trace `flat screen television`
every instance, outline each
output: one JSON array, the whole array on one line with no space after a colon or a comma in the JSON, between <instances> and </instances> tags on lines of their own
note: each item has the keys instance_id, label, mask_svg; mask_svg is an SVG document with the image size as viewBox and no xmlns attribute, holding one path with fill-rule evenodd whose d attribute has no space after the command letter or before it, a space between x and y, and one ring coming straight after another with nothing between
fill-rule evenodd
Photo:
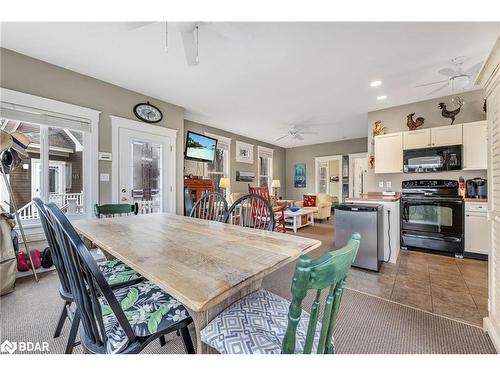
<instances>
[{"instance_id":1,"label":"flat screen television","mask_svg":"<svg viewBox=\"0 0 500 375\"><path fill-rule=\"evenodd\" d=\"M213 138L200 134L188 130L187 134L185 152L185 159L206 162L214 162L215 154L217 146L217 139Z\"/></svg>"}]
</instances>

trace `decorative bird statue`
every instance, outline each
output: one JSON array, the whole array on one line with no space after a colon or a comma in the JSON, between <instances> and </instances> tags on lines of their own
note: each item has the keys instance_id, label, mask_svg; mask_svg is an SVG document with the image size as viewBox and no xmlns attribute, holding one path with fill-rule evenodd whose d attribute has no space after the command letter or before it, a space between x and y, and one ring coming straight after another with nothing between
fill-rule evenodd
<instances>
[{"instance_id":1,"label":"decorative bird statue","mask_svg":"<svg viewBox=\"0 0 500 375\"><path fill-rule=\"evenodd\" d=\"M416 120L413 120L413 115L414 117L415 113L410 113L412 114L407 115L407 126L409 129L410 130L415 130L419 127L423 125L425 120L424 119L423 117L417 117Z\"/></svg>"},{"instance_id":2,"label":"decorative bird statue","mask_svg":"<svg viewBox=\"0 0 500 375\"><path fill-rule=\"evenodd\" d=\"M442 102L438 104L438 107L441 108L441 113L443 117L452 119L451 124L452 125L454 124L455 118L460 112L463 102L459 100L458 103L458 108L454 110L449 111L446 106L444 102L443 104Z\"/></svg>"}]
</instances>

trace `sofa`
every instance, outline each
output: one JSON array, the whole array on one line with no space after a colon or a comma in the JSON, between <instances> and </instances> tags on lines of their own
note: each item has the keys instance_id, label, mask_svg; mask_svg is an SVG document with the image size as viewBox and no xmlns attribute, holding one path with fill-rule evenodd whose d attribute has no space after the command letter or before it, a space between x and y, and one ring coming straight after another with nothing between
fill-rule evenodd
<instances>
[{"instance_id":1,"label":"sofa","mask_svg":"<svg viewBox=\"0 0 500 375\"><path fill-rule=\"evenodd\" d=\"M317 194L305 194L308 195L316 195L316 206L314 206L317 210L313 215L314 219L321 221L324 219L329 219L332 213L332 206L338 204L338 198L322 193ZM304 200L294 202L296 207L304 207Z\"/></svg>"}]
</instances>

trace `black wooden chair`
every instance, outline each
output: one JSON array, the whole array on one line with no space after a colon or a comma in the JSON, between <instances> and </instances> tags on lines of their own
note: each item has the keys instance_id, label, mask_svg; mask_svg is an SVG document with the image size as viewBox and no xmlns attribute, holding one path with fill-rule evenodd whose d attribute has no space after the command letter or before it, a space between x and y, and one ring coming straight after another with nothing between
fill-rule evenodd
<instances>
[{"instance_id":1,"label":"black wooden chair","mask_svg":"<svg viewBox=\"0 0 500 375\"><path fill-rule=\"evenodd\" d=\"M190 213L190 217L213 221L224 222L226 213L228 212L228 205L226 200L220 193L214 192L207 192L196 202L192 209Z\"/></svg>"},{"instance_id":2,"label":"black wooden chair","mask_svg":"<svg viewBox=\"0 0 500 375\"><path fill-rule=\"evenodd\" d=\"M184 306L168 294L160 290L158 286L148 281L116 290L112 290L89 251L65 215L54 203L47 205L49 219L52 223L55 230L57 244L62 251L64 263L67 269L72 292L78 309L82 327L80 331L81 343L85 352L98 354L113 353L139 353L153 340L169 333L180 330L187 353L195 353L189 332L188 327L192 320Z\"/></svg>"},{"instance_id":3,"label":"black wooden chair","mask_svg":"<svg viewBox=\"0 0 500 375\"><path fill-rule=\"evenodd\" d=\"M225 216L224 222L245 227L271 231L273 231L275 226L275 217L272 207L267 199L260 195L251 194L245 195L236 200L231 206Z\"/></svg>"},{"instance_id":4,"label":"black wooden chair","mask_svg":"<svg viewBox=\"0 0 500 375\"><path fill-rule=\"evenodd\" d=\"M54 338L59 337L65 322L67 318L71 323L70 331L65 351L66 354L70 354L76 344L75 341L80 319L77 310L72 311L71 307L74 300L68 276L68 272L65 265L61 251L56 240L54 228L52 223L49 219L46 209L42 201L38 198L33 198L33 201L39 213L40 220L46 237L54 265L60 281L60 286L59 293L64 302L63 308L54 334ZM98 265L108 284L113 288L120 288L134 284L143 281L142 276L117 259L102 262Z\"/></svg>"}]
</instances>

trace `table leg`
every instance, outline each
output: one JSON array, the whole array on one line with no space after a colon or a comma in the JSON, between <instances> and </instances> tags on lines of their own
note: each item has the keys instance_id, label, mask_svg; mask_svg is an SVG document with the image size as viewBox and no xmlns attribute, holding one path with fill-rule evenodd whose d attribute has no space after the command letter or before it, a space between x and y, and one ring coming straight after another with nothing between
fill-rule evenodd
<instances>
[{"instance_id":1,"label":"table leg","mask_svg":"<svg viewBox=\"0 0 500 375\"><path fill-rule=\"evenodd\" d=\"M293 216L293 229L294 233L297 233L298 221L299 216Z\"/></svg>"},{"instance_id":2,"label":"table leg","mask_svg":"<svg viewBox=\"0 0 500 375\"><path fill-rule=\"evenodd\" d=\"M314 217L312 212L310 215L310 219L309 217L311 224L311 226L314 226Z\"/></svg>"},{"instance_id":3,"label":"table leg","mask_svg":"<svg viewBox=\"0 0 500 375\"><path fill-rule=\"evenodd\" d=\"M228 307L232 304L245 296L254 292L260 289L262 284L262 280L256 280L221 302L206 311L199 312L195 312L189 309L188 311L193 320L195 331L195 348L197 354L210 354L217 353L217 351L201 341L201 332L208 324L212 320Z\"/></svg>"}]
</instances>

